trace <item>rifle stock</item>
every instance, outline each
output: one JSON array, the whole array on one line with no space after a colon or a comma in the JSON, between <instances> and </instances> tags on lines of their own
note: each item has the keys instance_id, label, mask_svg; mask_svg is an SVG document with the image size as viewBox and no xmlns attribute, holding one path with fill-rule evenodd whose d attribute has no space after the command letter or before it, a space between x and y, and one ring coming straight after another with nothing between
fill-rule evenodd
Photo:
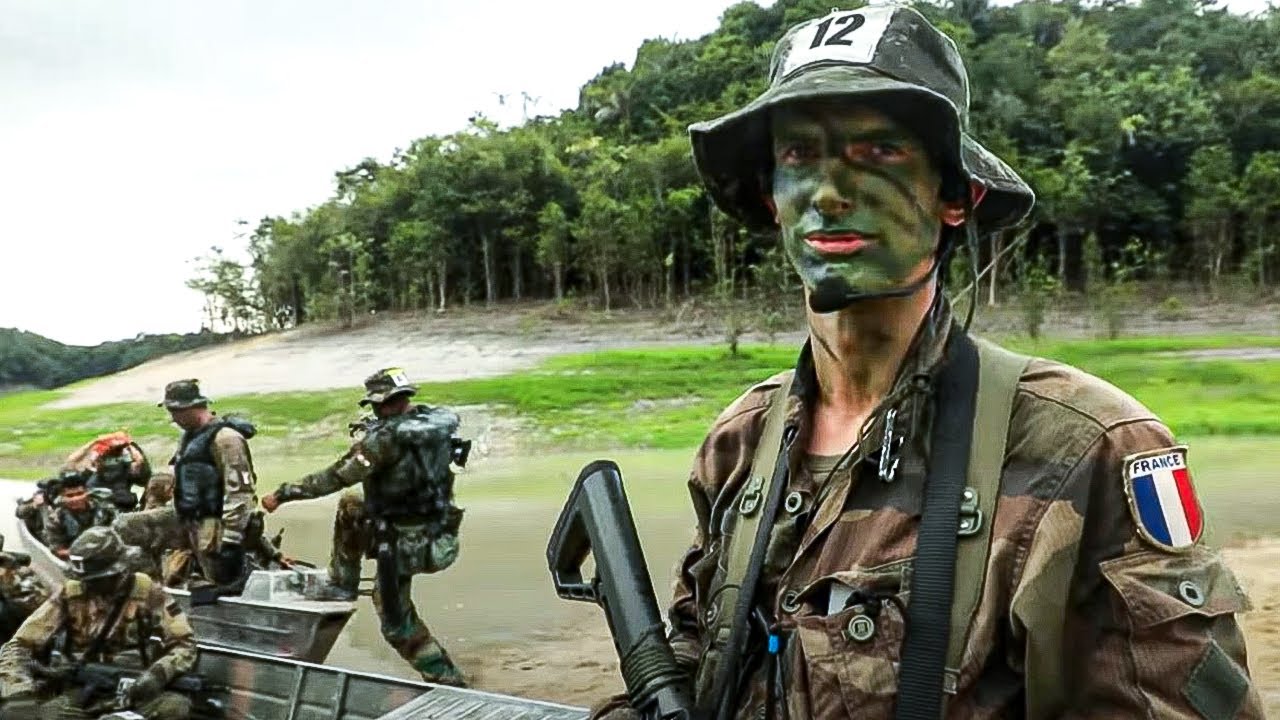
<instances>
[{"instance_id":1,"label":"rifle stock","mask_svg":"<svg viewBox=\"0 0 1280 720\"><path fill-rule=\"evenodd\" d=\"M548 565L557 594L563 599L596 603L602 607L619 659L630 704L646 720L704 720L694 709L686 674L680 670L666 636L618 466L610 460L600 460L583 467L552 533L547 550ZM588 582L583 579L582 566L589 554L594 558L595 576Z\"/></svg>"}]
</instances>

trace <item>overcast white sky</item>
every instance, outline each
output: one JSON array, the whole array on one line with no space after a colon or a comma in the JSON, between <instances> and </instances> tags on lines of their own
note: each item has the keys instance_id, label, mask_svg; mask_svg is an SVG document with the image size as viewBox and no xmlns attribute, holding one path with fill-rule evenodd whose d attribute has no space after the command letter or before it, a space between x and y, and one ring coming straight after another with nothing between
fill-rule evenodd
<instances>
[{"instance_id":1,"label":"overcast white sky","mask_svg":"<svg viewBox=\"0 0 1280 720\"><path fill-rule=\"evenodd\" d=\"M192 272L191 260L214 245L238 249L236 220L288 213L322 202L332 191L332 173L369 155L383 159L415 137L458 130L477 109L505 123L521 119L520 92L540 99L529 114L552 113L576 105L578 88L611 61L631 62L637 45L649 37L694 38L714 29L729 0L644 0L640 2L489 0L222 0L196 3L167 0L0 0L0 289L0 327L18 327L68 343L91 344L147 332L187 332L199 329L202 301L183 285ZM1232 10L1262 9L1264 0L1230 0ZM497 93L509 94L508 107L499 107Z\"/></svg>"}]
</instances>

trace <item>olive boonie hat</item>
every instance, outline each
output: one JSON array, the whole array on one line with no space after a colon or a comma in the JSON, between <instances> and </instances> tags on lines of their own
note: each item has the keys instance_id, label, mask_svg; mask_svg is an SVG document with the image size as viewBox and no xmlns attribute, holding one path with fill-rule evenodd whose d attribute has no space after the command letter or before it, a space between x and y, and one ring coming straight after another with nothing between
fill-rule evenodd
<instances>
[{"instance_id":1,"label":"olive boonie hat","mask_svg":"<svg viewBox=\"0 0 1280 720\"><path fill-rule=\"evenodd\" d=\"M171 382L166 385L164 393L164 399L156 406L174 410L200 406L206 406L212 401L201 394L197 379L185 379Z\"/></svg>"},{"instance_id":2,"label":"olive boonie hat","mask_svg":"<svg viewBox=\"0 0 1280 720\"><path fill-rule=\"evenodd\" d=\"M129 571L127 560L126 547L114 530L106 526L95 526L85 531L68 547L68 561L67 574L74 579L84 581L115 575L121 575Z\"/></svg>"},{"instance_id":3,"label":"olive boonie hat","mask_svg":"<svg viewBox=\"0 0 1280 720\"><path fill-rule=\"evenodd\" d=\"M967 72L954 42L911 7L893 4L878 4L851 11L836 11L791 27L775 47L771 62L769 89L744 107L714 120L689 126L695 164L715 203L725 212L753 229L775 228L774 217L764 202L758 174L773 162L767 109L785 102L883 95L915 102L909 106L932 140L939 142L943 162L986 187L986 195L975 210L976 225L983 233L1018 224L1028 213L1036 200L1032 189L1005 163L967 134L970 92Z\"/></svg>"},{"instance_id":4,"label":"olive boonie hat","mask_svg":"<svg viewBox=\"0 0 1280 720\"><path fill-rule=\"evenodd\" d=\"M365 405L382 403L396 396L404 394L413 395L418 391L409 381L407 375L403 369L396 367L382 369L374 373L365 379L364 384L366 394L359 404L363 406Z\"/></svg>"}]
</instances>

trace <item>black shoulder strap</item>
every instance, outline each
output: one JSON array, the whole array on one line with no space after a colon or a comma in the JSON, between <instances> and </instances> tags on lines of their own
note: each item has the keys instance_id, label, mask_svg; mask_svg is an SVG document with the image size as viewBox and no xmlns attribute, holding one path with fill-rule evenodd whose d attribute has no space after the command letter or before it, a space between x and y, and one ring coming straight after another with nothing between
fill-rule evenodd
<instances>
[{"instance_id":1,"label":"black shoulder strap","mask_svg":"<svg viewBox=\"0 0 1280 720\"><path fill-rule=\"evenodd\" d=\"M88 661L96 661L101 660L101 652L105 648L107 640L129 602L131 598L136 576L131 572L125 585L120 591L120 598L112 608L111 613L83 656Z\"/></svg>"},{"instance_id":2,"label":"black shoulder strap","mask_svg":"<svg viewBox=\"0 0 1280 720\"><path fill-rule=\"evenodd\" d=\"M919 528L899 675L899 691L895 719L900 720L937 720L941 717L943 678L949 642L960 506L969 461L971 432L976 400L979 362L976 345L960 327L953 325L947 342L944 363L935 382L935 407L922 518Z\"/></svg>"}]
</instances>

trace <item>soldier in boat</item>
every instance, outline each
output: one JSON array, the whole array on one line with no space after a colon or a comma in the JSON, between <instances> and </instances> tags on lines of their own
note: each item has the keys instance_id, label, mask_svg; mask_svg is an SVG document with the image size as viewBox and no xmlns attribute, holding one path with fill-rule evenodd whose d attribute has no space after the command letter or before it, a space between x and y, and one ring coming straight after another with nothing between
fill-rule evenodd
<instances>
[{"instance_id":1,"label":"soldier in boat","mask_svg":"<svg viewBox=\"0 0 1280 720\"><path fill-rule=\"evenodd\" d=\"M62 587L29 616L10 640L0 647L0 719L91 720L106 710L130 709L147 720L188 720L192 702L183 694L165 689L172 681L194 668L197 656L196 640L186 615L162 587L143 574L130 572L125 559L126 549L119 536L108 527L94 527L82 534L70 548L67 577ZM115 686L96 694L86 684L85 663L114 664L120 655L137 652L143 669L121 699ZM150 639L159 638L158 648Z\"/></svg>"}]
</instances>

